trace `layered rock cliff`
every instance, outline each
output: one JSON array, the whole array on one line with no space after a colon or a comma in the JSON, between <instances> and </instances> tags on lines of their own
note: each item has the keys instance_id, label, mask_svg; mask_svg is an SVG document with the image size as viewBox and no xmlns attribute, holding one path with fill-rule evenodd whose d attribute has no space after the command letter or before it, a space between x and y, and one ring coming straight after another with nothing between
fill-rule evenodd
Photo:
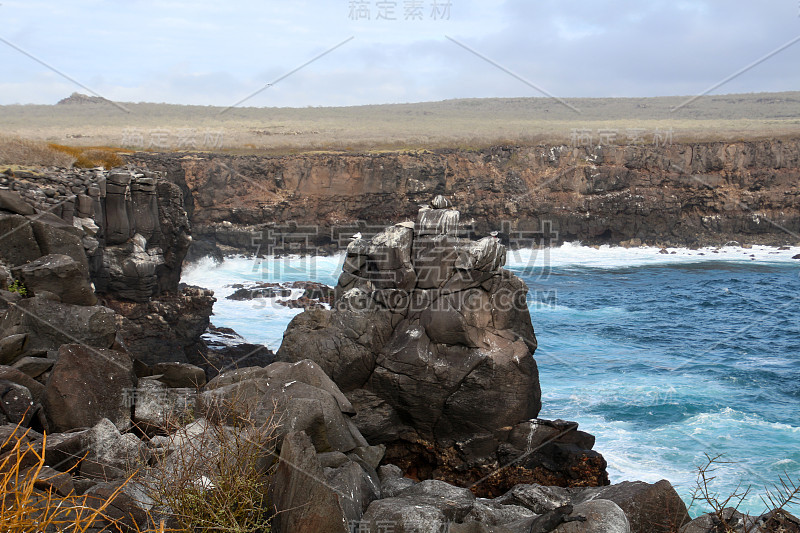
<instances>
[{"instance_id":1,"label":"layered rock cliff","mask_svg":"<svg viewBox=\"0 0 800 533\"><path fill-rule=\"evenodd\" d=\"M409 153L353 154L306 154L282 156L183 155L139 153L132 157L139 163L164 172L183 189L196 237L225 246L263 252L271 244L282 253L285 243L273 236L278 233L302 234L304 242L314 246L340 244L339 236L400 220L414 220L416 205L442 193L454 199L462 211L462 226L481 236L498 229L504 242L520 246L578 240L588 243L617 243L637 238L647 243L668 245L723 244L729 240L776 244L796 243L800 222L800 140L758 142L582 147L556 146L500 147L479 151L443 150ZM253 229L263 234L254 239Z\"/></svg>"}]
</instances>

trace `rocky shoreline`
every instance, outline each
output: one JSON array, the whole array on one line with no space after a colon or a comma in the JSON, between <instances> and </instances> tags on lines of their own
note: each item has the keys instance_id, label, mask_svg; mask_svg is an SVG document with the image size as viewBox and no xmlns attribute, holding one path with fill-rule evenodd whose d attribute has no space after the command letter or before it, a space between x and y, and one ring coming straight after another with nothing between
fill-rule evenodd
<instances>
[{"instance_id":1,"label":"rocky shoreline","mask_svg":"<svg viewBox=\"0 0 800 533\"><path fill-rule=\"evenodd\" d=\"M83 494L91 505L108 505L115 520L95 523L95 530L133 531L160 524L176 525L174 510L156 502L149 489L159 483L182 483L207 495L220 490L215 472L225 466L225 442L259 442L260 470L271 504L272 530L283 532L560 532L712 532L718 526L707 516L690 522L686 507L668 481L609 484L604 458L593 449L595 438L568 421L538 419L541 397L534 353L538 346L525 299L527 286L504 268L507 249L496 235L469 240L459 233L461 214L442 195L415 212L412 219L346 242L347 257L337 286L331 291L312 285L242 288L249 296L304 291L294 304L306 309L291 322L278 354L237 342L235 332L211 327L213 292L180 285L181 268L192 238L180 187L155 171L131 167L112 170L8 170L0 178L0 427L3 459L14 453L13 438L48 458L44 474L24 463L21 470L36 477L37 496ZM794 517L780 515L784 527L798 527Z\"/></svg>"}]
</instances>

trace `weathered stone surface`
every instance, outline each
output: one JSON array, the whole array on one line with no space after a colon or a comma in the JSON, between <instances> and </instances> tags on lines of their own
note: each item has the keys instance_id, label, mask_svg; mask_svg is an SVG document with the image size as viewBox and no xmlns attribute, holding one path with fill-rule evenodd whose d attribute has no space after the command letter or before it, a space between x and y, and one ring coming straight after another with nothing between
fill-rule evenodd
<instances>
[{"instance_id":1,"label":"weathered stone surface","mask_svg":"<svg viewBox=\"0 0 800 533\"><path fill-rule=\"evenodd\" d=\"M33 378L37 378L54 366L55 361L51 359L39 357L23 357L14 363L12 366L29 376Z\"/></svg>"},{"instance_id":2,"label":"weathered stone surface","mask_svg":"<svg viewBox=\"0 0 800 533\"><path fill-rule=\"evenodd\" d=\"M89 272L88 262L81 238L80 232L70 221L69 225L62 221L55 222L48 218L37 215L31 223L35 237L42 255L56 254L69 256L79 264L82 271Z\"/></svg>"},{"instance_id":3,"label":"weathered stone surface","mask_svg":"<svg viewBox=\"0 0 800 533\"><path fill-rule=\"evenodd\" d=\"M670 533L677 530L690 520L685 504L670 483L666 480L662 480L654 484L639 481L633 482L624 482L606 487L590 488L584 489L574 496L573 501L577 503L599 499L614 501L625 513L629 521L632 533Z\"/></svg>"},{"instance_id":4,"label":"weathered stone surface","mask_svg":"<svg viewBox=\"0 0 800 533\"><path fill-rule=\"evenodd\" d=\"M34 260L42 255L35 237L29 220L22 216L13 214L0 213L0 259L12 266L18 266Z\"/></svg>"},{"instance_id":5,"label":"weathered stone surface","mask_svg":"<svg viewBox=\"0 0 800 533\"><path fill-rule=\"evenodd\" d=\"M407 532L433 532L446 531L447 524L451 522L462 522L472 509L476 499L469 490L457 488L437 480L428 480L410 487L400 492L396 497L386 498L372 502L360 521L360 526L371 532L377 532L387 524L392 524L394 531Z\"/></svg>"},{"instance_id":6,"label":"weathered stone surface","mask_svg":"<svg viewBox=\"0 0 800 533\"><path fill-rule=\"evenodd\" d=\"M359 387L365 383L374 369L374 355L386 341L391 331L391 314L387 312L370 313L347 311L335 313L328 310L317 309L304 312L294 318L285 332L283 342L276 355L278 361L297 362L311 357L320 367L345 392Z\"/></svg>"},{"instance_id":7,"label":"weathered stone surface","mask_svg":"<svg viewBox=\"0 0 800 533\"><path fill-rule=\"evenodd\" d=\"M131 409L130 400L124 395L135 389L136 381L131 359L128 354L114 350L77 345L63 345L59 350L58 359L51 372L44 395L43 401L47 415L55 431L65 431L76 428L93 426L105 417L111 420L118 429L125 430L130 425Z\"/></svg>"},{"instance_id":8,"label":"weathered stone surface","mask_svg":"<svg viewBox=\"0 0 800 533\"><path fill-rule=\"evenodd\" d=\"M712 513L701 515L685 525L680 529L680 533L715 533L718 531L726 531L738 533L746 533L754 530L756 526L757 517L751 517L743 514L733 508L728 507L722 510L721 515L721 520L716 514Z\"/></svg>"},{"instance_id":9,"label":"weathered stone surface","mask_svg":"<svg viewBox=\"0 0 800 533\"><path fill-rule=\"evenodd\" d=\"M84 472L88 467L87 462L95 463L97 468L111 467L119 471L128 471L146 465L147 456L144 443L131 433L121 434L116 425L109 419L103 418L84 435L86 449L88 453L81 464L81 468Z\"/></svg>"},{"instance_id":10,"label":"weathered stone surface","mask_svg":"<svg viewBox=\"0 0 800 533\"><path fill-rule=\"evenodd\" d=\"M16 334L28 333L29 337L25 347L25 353L35 354L57 349L63 344L75 343L79 342L92 347L103 348L110 348L115 340L116 330L114 313L110 309L100 306L79 306L56 302L40 297L22 299L7 311L5 315L0 317L0 331Z\"/></svg>"},{"instance_id":11,"label":"weathered stone surface","mask_svg":"<svg viewBox=\"0 0 800 533\"><path fill-rule=\"evenodd\" d=\"M6 380L0 380L0 424L19 424L23 427L28 427L34 415L36 410L32 394L27 388L17 383Z\"/></svg>"},{"instance_id":12,"label":"weathered stone surface","mask_svg":"<svg viewBox=\"0 0 800 533\"><path fill-rule=\"evenodd\" d=\"M571 503L571 499L569 490L559 487L549 487L531 484L521 484L515 486L508 492L492 501L498 504L520 506L528 509L538 515L544 514L546 512Z\"/></svg>"},{"instance_id":13,"label":"weathered stone surface","mask_svg":"<svg viewBox=\"0 0 800 533\"><path fill-rule=\"evenodd\" d=\"M41 397L45 388L42 384L20 370L16 368L8 366L0 365L0 380L7 380L21 385L27 388L32 393L35 400L38 401Z\"/></svg>"},{"instance_id":14,"label":"weathered stone surface","mask_svg":"<svg viewBox=\"0 0 800 533\"><path fill-rule=\"evenodd\" d=\"M272 481L271 499L277 511L273 527L274 531L281 533L292 533L302 531L323 531L333 533L346 533L350 531L340 499L344 496L337 494L320 482L325 476L317 458L310 438L302 432L293 432L286 435L281 451L280 460Z\"/></svg>"},{"instance_id":15,"label":"weathered stone surface","mask_svg":"<svg viewBox=\"0 0 800 533\"><path fill-rule=\"evenodd\" d=\"M27 288L35 295L41 291L46 291L57 295L62 303L91 306L96 304L97 300L88 278L88 270L68 255L53 254L43 256L32 262L13 269L14 274L22 280Z\"/></svg>"},{"instance_id":16,"label":"weathered stone surface","mask_svg":"<svg viewBox=\"0 0 800 533\"><path fill-rule=\"evenodd\" d=\"M312 440L318 452L340 451L346 452L369 446L347 415L353 412L353 407L332 381L312 361L303 361L296 363L275 363L265 368L243 369L224 373L213 379L198 398L203 411L211 414L229 411L235 416L247 417L258 425L266 424L271 420L281 423L276 432L279 439L289 432L304 431Z\"/></svg>"},{"instance_id":17,"label":"weathered stone surface","mask_svg":"<svg viewBox=\"0 0 800 533\"><path fill-rule=\"evenodd\" d=\"M143 431L154 432L165 432L172 428L189 420L193 416L197 392L195 388L171 388L160 381L151 377L139 379L135 395L134 414L134 421Z\"/></svg>"},{"instance_id":18,"label":"weathered stone surface","mask_svg":"<svg viewBox=\"0 0 800 533\"><path fill-rule=\"evenodd\" d=\"M20 358L25 351L28 338L28 333L20 333L1 338L0 341L0 364L5 365L9 365Z\"/></svg>"},{"instance_id":19,"label":"weathered stone surface","mask_svg":"<svg viewBox=\"0 0 800 533\"><path fill-rule=\"evenodd\" d=\"M7 190L0 190L0 210L8 211L20 215L31 215L35 214L34 208L28 203L24 201L18 192Z\"/></svg>"},{"instance_id":20,"label":"weathered stone surface","mask_svg":"<svg viewBox=\"0 0 800 533\"><path fill-rule=\"evenodd\" d=\"M335 468L324 468L326 478L331 487L339 496L339 502L343 509L348 524L356 523L361 517L370 503L380 497L381 491L379 484L357 463L353 461L349 461Z\"/></svg>"},{"instance_id":21,"label":"weathered stone surface","mask_svg":"<svg viewBox=\"0 0 800 533\"><path fill-rule=\"evenodd\" d=\"M131 355L146 364L151 365L161 362L178 362L194 364L208 370L205 361L206 346L200 337L209 326L214 300L212 291L188 287L176 294L164 294L144 302L134 302L108 298L104 302L117 313L117 320L120 336Z\"/></svg>"},{"instance_id":22,"label":"weathered stone surface","mask_svg":"<svg viewBox=\"0 0 800 533\"><path fill-rule=\"evenodd\" d=\"M157 379L169 387L176 388L193 388L198 389L203 387L206 383L206 376L203 369L187 363L167 362L153 364L152 369L153 374L159 376Z\"/></svg>"}]
</instances>

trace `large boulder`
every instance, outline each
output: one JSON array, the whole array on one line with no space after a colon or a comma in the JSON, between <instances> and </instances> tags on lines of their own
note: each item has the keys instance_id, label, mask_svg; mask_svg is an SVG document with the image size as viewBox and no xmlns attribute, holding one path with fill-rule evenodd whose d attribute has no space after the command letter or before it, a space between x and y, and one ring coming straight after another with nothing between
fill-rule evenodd
<instances>
[{"instance_id":1,"label":"large boulder","mask_svg":"<svg viewBox=\"0 0 800 533\"><path fill-rule=\"evenodd\" d=\"M302 431L309 436L318 452L349 452L368 445L349 417L354 411L353 406L335 385L315 363L307 360L292 364L278 362L264 368L241 369L221 374L211 381L199 398L200 407L211 416L231 416L251 420L257 425L277 424L276 435L278 439L289 433Z\"/></svg>"},{"instance_id":2,"label":"large boulder","mask_svg":"<svg viewBox=\"0 0 800 533\"><path fill-rule=\"evenodd\" d=\"M606 487L586 488L573 497L573 501L577 503L599 499L612 501L618 505L625 513L629 521L632 533L670 533L680 529L690 518L685 504L670 483L666 480L662 480L654 484L639 481L631 482L624 482Z\"/></svg>"},{"instance_id":3,"label":"large boulder","mask_svg":"<svg viewBox=\"0 0 800 533\"><path fill-rule=\"evenodd\" d=\"M67 431L73 429L93 426L104 418L109 419L120 430L128 429L131 421L131 404L128 395L135 390L136 380L131 359L127 353L113 350L74 344L68 344L60 347L57 361L52 370L46 386L43 401L52 428L56 431Z\"/></svg>"},{"instance_id":4,"label":"large boulder","mask_svg":"<svg viewBox=\"0 0 800 533\"><path fill-rule=\"evenodd\" d=\"M0 317L0 331L5 335L28 334L25 350L25 355L39 355L59 348L62 344L81 343L87 346L98 348L109 348L114 344L116 336L116 322L114 312L103 306L81 306L62 303L40 297L21 299Z\"/></svg>"},{"instance_id":5,"label":"large boulder","mask_svg":"<svg viewBox=\"0 0 800 533\"><path fill-rule=\"evenodd\" d=\"M59 297L62 303L91 306L96 304L97 300L88 277L88 270L70 256L59 254L44 255L33 262L15 268L12 271L34 295L42 291L46 291Z\"/></svg>"}]
</instances>

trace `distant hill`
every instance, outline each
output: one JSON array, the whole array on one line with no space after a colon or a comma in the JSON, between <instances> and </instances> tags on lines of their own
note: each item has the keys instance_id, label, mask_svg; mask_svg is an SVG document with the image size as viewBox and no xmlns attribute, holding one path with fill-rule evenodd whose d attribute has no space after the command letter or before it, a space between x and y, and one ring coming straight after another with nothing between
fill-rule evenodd
<instances>
[{"instance_id":1,"label":"distant hill","mask_svg":"<svg viewBox=\"0 0 800 533\"><path fill-rule=\"evenodd\" d=\"M83 105L87 104L112 103L105 98L97 96L91 96L76 92L73 92L70 96L59 101L56 105Z\"/></svg>"}]
</instances>

